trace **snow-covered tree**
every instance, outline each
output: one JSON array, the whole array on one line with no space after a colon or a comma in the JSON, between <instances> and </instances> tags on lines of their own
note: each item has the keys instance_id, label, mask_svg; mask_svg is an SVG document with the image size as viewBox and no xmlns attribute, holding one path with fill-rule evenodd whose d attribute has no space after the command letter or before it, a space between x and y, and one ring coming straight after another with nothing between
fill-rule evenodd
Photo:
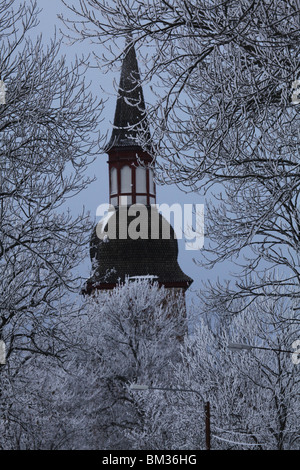
<instances>
[{"instance_id":1,"label":"snow-covered tree","mask_svg":"<svg viewBox=\"0 0 300 470\"><path fill-rule=\"evenodd\" d=\"M0 105L0 268L1 272L0 317L0 338L6 342L7 361L17 361L21 351L54 354L54 339L57 335L60 317L68 312L69 302L65 296L66 291L79 291L80 277L74 270L82 261L91 227L88 217L81 209L73 217L68 209L68 200L87 187L90 180L86 175L88 165L98 147L97 125L101 104L95 102L85 85L83 77L85 70L77 63L67 66L66 59L60 52L60 40L54 38L44 47L41 35L34 40L34 28L38 21L37 1L22 2L7 0L0 4L0 53L1 77L6 89L5 103Z\"/></svg>"},{"instance_id":2,"label":"snow-covered tree","mask_svg":"<svg viewBox=\"0 0 300 470\"><path fill-rule=\"evenodd\" d=\"M86 298L79 314L68 319L66 324L69 349L59 363L42 356L32 356L12 379L12 374L3 375L3 398L7 403L6 410L3 414L0 448L59 449L131 449L133 444L129 432L143 427L143 414L131 396L128 387L132 382L163 383L170 386L172 380L171 365L179 361L179 346L183 339L186 329L185 307L183 298L146 280L133 282L129 281L110 292L101 292L92 297Z\"/></svg>"},{"instance_id":3,"label":"snow-covered tree","mask_svg":"<svg viewBox=\"0 0 300 470\"><path fill-rule=\"evenodd\" d=\"M0 450L54 450L66 448L73 442L76 431L73 418L66 411L66 404L72 401L72 393L67 389L68 377L61 363L54 360L52 356L32 354L25 362L2 369L0 375L1 402L0 407Z\"/></svg>"},{"instance_id":4,"label":"snow-covered tree","mask_svg":"<svg viewBox=\"0 0 300 470\"><path fill-rule=\"evenodd\" d=\"M46 449L106 449L189 450L206 449L205 403L210 402L211 449L298 449L300 437L299 418L299 365L292 362L292 344L299 336L293 320L293 310L287 302L278 303L270 299L254 303L237 316L226 315L202 317L193 333L188 336L182 334L185 329L184 306L181 298L171 297L167 291L145 281L129 282L110 293L104 292L87 299L80 314L70 319L68 326L69 349L62 365L45 356L32 356L15 373L1 374L2 402L7 404L1 414L1 448ZM229 342L244 343L263 349L256 349L232 352L228 348ZM128 388L131 383L146 384L154 390L135 391ZM158 386L172 391L156 390Z\"/></svg>"},{"instance_id":5,"label":"snow-covered tree","mask_svg":"<svg viewBox=\"0 0 300 470\"><path fill-rule=\"evenodd\" d=\"M60 41L55 37L44 46L42 36L35 37L35 27L38 23L38 1L27 1L3 0L0 5L0 67L1 90L6 92L0 104L0 266L0 338L6 345L6 364L0 365L1 429L4 422L6 431L0 435L0 447L14 448L25 444L21 435L27 427L31 410L37 408L43 388L29 371L34 355L59 356L69 347L64 324L66 318L74 309L69 293L78 292L81 281L76 269L86 254L86 248L91 226L88 216L81 209L73 216L68 208L70 198L76 195L90 183L86 171L98 148L98 119L102 103L97 103L89 92L84 81L85 68L76 61L69 65L60 51ZM9 439L10 432L16 423L19 427L20 439ZM28 439L34 448L41 437L37 432Z\"/></svg>"},{"instance_id":6,"label":"snow-covered tree","mask_svg":"<svg viewBox=\"0 0 300 470\"><path fill-rule=\"evenodd\" d=\"M153 391L134 392L133 397L145 413L144 428L138 432L132 432L136 448L155 449L205 449L206 432L204 403L209 400L211 413L211 445L213 449L299 449L300 439L299 416L299 395L300 389L299 366L293 363L291 354L277 350L293 351L292 344L298 334L293 321L293 309L283 302L277 304L271 299L266 299L262 302L257 302L236 317L202 318L194 334L188 337L182 347L182 364L174 369L173 389L187 389L191 392L173 392ZM228 349L229 342L244 343L257 347L270 348L271 350L252 349L233 352ZM284 312L287 321L282 325L282 316Z\"/></svg>"},{"instance_id":7,"label":"snow-covered tree","mask_svg":"<svg viewBox=\"0 0 300 470\"><path fill-rule=\"evenodd\" d=\"M123 285L118 287L111 293L100 293L87 301L80 328L82 343L87 352L80 358L75 355L73 369L78 370L79 375L75 380L78 387L78 406L86 415L87 420L84 428L90 430L89 439L86 444L90 448L104 448L123 449L130 448L131 442L127 435L127 431L139 427L143 419L140 409L136 408L128 391L128 385L134 381L171 383L170 364L178 359L179 344L184 335L186 327L184 298L174 295L164 289L145 281L128 281Z\"/></svg>"}]
</instances>

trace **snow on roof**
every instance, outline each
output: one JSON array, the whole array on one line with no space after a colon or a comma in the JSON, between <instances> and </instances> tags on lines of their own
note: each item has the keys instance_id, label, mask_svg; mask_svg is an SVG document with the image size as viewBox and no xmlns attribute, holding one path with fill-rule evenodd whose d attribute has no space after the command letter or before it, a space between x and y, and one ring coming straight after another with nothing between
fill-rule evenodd
<instances>
[{"instance_id":1,"label":"snow on roof","mask_svg":"<svg viewBox=\"0 0 300 470\"><path fill-rule=\"evenodd\" d=\"M159 277L156 275L151 275L147 274L149 275L144 275L130 276L129 279L156 279Z\"/></svg>"}]
</instances>

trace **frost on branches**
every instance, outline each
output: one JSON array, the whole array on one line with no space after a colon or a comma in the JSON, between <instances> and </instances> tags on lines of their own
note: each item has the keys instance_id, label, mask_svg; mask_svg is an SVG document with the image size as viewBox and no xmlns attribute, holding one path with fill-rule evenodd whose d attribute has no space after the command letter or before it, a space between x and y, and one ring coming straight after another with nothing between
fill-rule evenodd
<instances>
[{"instance_id":1,"label":"frost on branches","mask_svg":"<svg viewBox=\"0 0 300 470\"><path fill-rule=\"evenodd\" d=\"M5 345L6 353L5 364L0 364L0 449L39 448L50 446L47 434L52 429L49 422L58 410L47 384L51 358L61 358L70 347L66 333L66 319L76 309L67 294L73 291L77 292L81 283L79 277L74 271L85 255L85 246L90 233L91 225L86 214L80 213L73 217L67 209L67 201L86 187L90 180L84 176L87 166L98 146L96 131L100 107L86 90L82 76L84 71L76 62L68 68L65 58L60 54L60 41L55 38L44 47L41 36L34 40L34 29L38 21L37 1L20 2L12 0L4 0L0 6L0 56L2 93L5 85L5 100L0 107L0 268L1 272L0 307L0 342ZM43 419L38 411L42 402L46 407ZM49 363L41 361L43 355L47 356ZM63 436L58 433L58 437L63 441Z\"/></svg>"},{"instance_id":2,"label":"frost on branches","mask_svg":"<svg viewBox=\"0 0 300 470\"><path fill-rule=\"evenodd\" d=\"M175 296L166 290L146 280L129 281L112 292L101 292L95 297L88 300L82 315L81 322L76 327L80 333L83 353L72 360L70 367L77 371L76 385L79 391L78 400L78 409L82 411L83 429L90 429L90 434L85 444L90 448L99 448L99 441L105 448L118 449L131 448L132 444L127 434L129 430L139 428L143 420L143 415L132 399L127 387L133 382L171 384L172 378L170 367L178 361L179 344L186 328L184 299L180 296Z\"/></svg>"},{"instance_id":3,"label":"frost on branches","mask_svg":"<svg viewBox=\"0 0 300 470\"><path fill-rule=\"evenodd\" d=\"M299 332L293 321L293 307L285 302L276 302L266 297L263 301L255 302L243 312L234 317L224 315L201 317L193 335L188 335L181 349L181 362L174 367L172 389L193 389L198 393L152 391L132 392L132 398L136 400L144 415L144 427L140 430L134 429L131 434L136 449L163 449L186 450L205 449L205 421L204 402L210 401L211 425L211 448L217 450L280 450L299 449L300 437L299 418L300 414L299 401L300 386L299 367L293 363L291 355L284 352L259 350L232 352L228 349L228 342L245 342L254 346L264 346L272 349L291 350L292 341L299 336ZM282 325L282 314L288 320Z\"/></svg>"},{"instance_id":4,"label":"frost on branches","mask_svg":"<svg viewBox=\"0 0 300 470\"><path fill-rule=\"evenodd\" d=\"M293 363L291 355L276 349L288 350L299 333L293 321L293 307L283 300L279 303L270 298L255 302L242 313L235 316L221 314L196 317L194 331L178 340L178 332L186 320L179 315L183 310L182 299L170 296L167 291L145 281L128 282L111 292L101 292L85 301L78 315L71 318L67 326L69 349L65 352L63 362L55 362L51 357L33 355L12 378L4 368L0 376L2 391L0 430L0 449L89 449L124 450L135 449L158 450L205 450L205 423L204 402L209 401L211 412L211 448L229 450L269 449L278 450L298 449L300 437L299 419L300 415L299 403L300 383L298 366ZM228 342L246 342L251 345L268 347L277 351L259 350L232 352L228 349ZM140 391L129 390L132 383L144 384L149 386L170 388L175 391L146 390ZM176 392L176 389L189 389L197 392ZM286 321L282 324L282 314Z\"/></svg>"},{"instance_id":5,"label":"frost on branches","mask_svg":"<svg viewBox=\"0 0 300 470\"><path fill-rule=\"evenodd\" d=\"M85 300L79 314L73 316L66 325L68 349L59 363L45 356L33 356L31 360L24 363L13 381L5 374L0 376L3 386L3 397L8 404L0 424L0 448L57 449L129 449L134 446L130 431L143 428L144 414L129 392L129 383L136 382L171 385L173 373L172 366L179 362L179 347L186 325L184 300L179 296L174 296L164 289L143 280L134 282L128 282L111 292L102 292Z\"/></svg>"},{"instance_id":6,"label":"frost on branches","mask_svg":"<svg viewBox=\"0 0 300 470\"><path fill-rule=\"evenodd\" d=\"M76 63L67 68L66 60L60 53L60 41L53 39L44 47L41 36L34 40L29 37L38 21L37 1L21 2L10 0L1 2L0 9L0 51L1 77L6 87L6 103L0 106L0 136L1 140L0 161L0 268L1 272L0 307L0 337L6 344L7 361L11 361L12 367L33 353L55 354L54 343L62 316L71 310L65 294L69 291L77 291L80 285L80 278L73 271L83 259L91 225L86 214L79 212L74 218L67 209L68 200L87 186L89 180L84 174L98 146L96 132L99 109L86 88L82 76L84 70Z\"/></svg>"}]
</instances>

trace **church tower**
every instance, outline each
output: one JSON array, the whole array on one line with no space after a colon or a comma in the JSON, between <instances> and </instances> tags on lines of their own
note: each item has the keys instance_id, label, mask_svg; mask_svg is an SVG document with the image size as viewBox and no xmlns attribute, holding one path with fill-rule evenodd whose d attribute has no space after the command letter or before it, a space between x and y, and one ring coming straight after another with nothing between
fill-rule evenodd
<instances>
[{"instance_id":1,"label":"church tower","mask_svg":"<svg viewBox=\"0 0 300 470\"><path fill-rule=\"evenodd\" d=\"M90 253L93 269L93 273L82 292L89 295L96 290L105 290L112 289L119 283L123 283L125 279L150 278L169 289L184 291L193 283L192 279L183 273L178 263L178 244L173 228L156 209L156 190L153 174L153 162L150 153L138 143L139 131L146 135L150 149L151 137L147 122L144 98L134 46L127 42L127 50L122 66L112 134L106 149L108 155L110 211L95 228L91 238ZM130 226L138 215L142 215L139 235L130 236Z\"/></svg>"}]
</instances>

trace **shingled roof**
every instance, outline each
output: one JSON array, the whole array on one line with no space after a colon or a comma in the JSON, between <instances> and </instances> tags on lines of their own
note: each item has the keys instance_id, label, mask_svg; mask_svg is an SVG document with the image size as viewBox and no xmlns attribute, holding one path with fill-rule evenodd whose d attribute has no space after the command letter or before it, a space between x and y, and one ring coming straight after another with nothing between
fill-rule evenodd
<instances>
[{"instance_id":1,"label":"shingled roof","mask_svg":"<svg viewBox=\"0 0 300 470\"><path fill-rule=\"evenodd\" d=\"M187 289L194 281L182 271L178 263L178 243L173 228L155 208L147 207L147 213L148 237L135 239L128 238L122 239L120 235L120 222L119 211L129 211L127 207L117 207L110 220L116 227L116 239L108 238L99 239L99 231L107 232L108 219L101 225L95 228L91 239L90 252L94 273L87 283L84 290L87 294L96 289L107 289L112 288L120 282L124 282L127 277L131 278L148 277L166 287L176 287ZM151 236L151 218L158 224L154 230L159 235L156 239ZM135 217L127 215L127 229ZM158 217L153 219L153 211L157 212ZM170 234L169 238L164 238L166 233Z\"/></svg>"}]
</instances>

